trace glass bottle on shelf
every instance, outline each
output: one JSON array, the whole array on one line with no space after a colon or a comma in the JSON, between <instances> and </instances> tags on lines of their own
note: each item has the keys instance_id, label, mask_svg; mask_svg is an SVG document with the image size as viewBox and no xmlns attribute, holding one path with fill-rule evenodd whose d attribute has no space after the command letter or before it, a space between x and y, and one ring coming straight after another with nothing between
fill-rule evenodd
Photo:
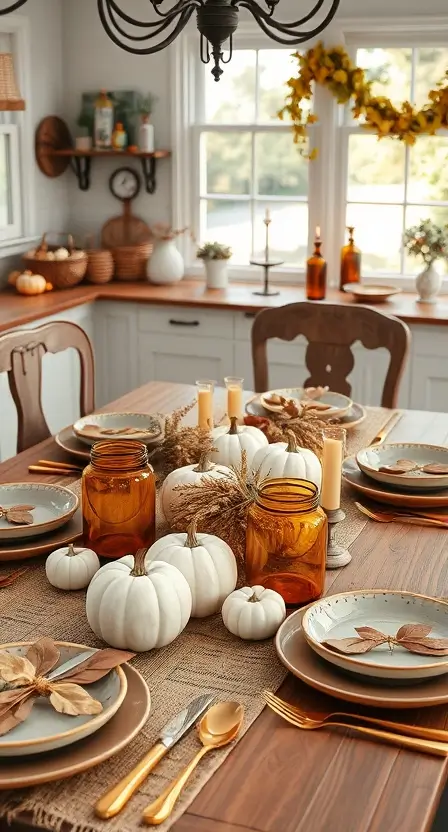
<instances>
[{"instance_id":1,"label":"glass bottle on shelf","mask_svg":"<svg viewBox=\"0 0 448 832\"><path fill-rule=\"evenodd\" d=\"M326 280L327 264L321 253L321 249L322 241L320 237L320 228L316 227L316 235L314 243L315 249L313 255L307 260L306 285L306 295L308 300L323 300L326 295Z\"/></svg>"},{"instance_id":2,"label":"glass bottle on shelf","mask_svg":"<svg viewBox=\"0 0 448 832\"><path fill-rule=\"evenodd\" d=\"M94 145L96 149L110 149L112 145L112 138L114 123L114 109L113 102L105 90L101 90L99 95L95 102L94 117Z\"/></svg>"},{"instance_id":3,"label":"glass bottle on shelf","mask_svg":"<svg viewBox=\"0 0 448 832\"><path fill-rule=\"evenodd\" d=\"M310 481L294 479L274 479L261 484L256 501L249 510L246 540L246 578L249 585L261 585L280 593L287 604L294 605L308 603L322 596L324 589L328 526L325 512L318 506L319 496L318 488Z\"/></svg>"},{"instance_id":4,"label":"glass bottle on shelf","mask_svg":"<svg viewBox=\"0 0 448 832\"><path fill-rule=\"evenodd\" d=\"M344 285L360 283L361 279L361 252L356 246L354 240L354 227L348 227L349 237L348 244L343 247L341 251L340 289L343 290Z\"/></svg>"},{"instance_id":5,"label":"glass bottle on shelf","mask_svg":"<svg viewBox=\"0 0 448 832\"><path fill-rule=\"evenodd\" d=\"M90 464L85 468L82 478L82 501L84 545L94 550L98 555L112 559L119 558L127 554L133 554L140 548L150 547L155 539L155 478L153 470L149 464L147 447L143 443L132 440L99 441L92 446Z\"/></svg>"}]
</instances>

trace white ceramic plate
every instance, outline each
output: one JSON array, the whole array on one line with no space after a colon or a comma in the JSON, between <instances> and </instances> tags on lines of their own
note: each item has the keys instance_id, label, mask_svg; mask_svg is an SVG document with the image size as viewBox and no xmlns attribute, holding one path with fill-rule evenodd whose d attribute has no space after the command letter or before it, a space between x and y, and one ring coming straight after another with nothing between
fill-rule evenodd
<instances>
[{"instance_id":1,"label":"white ceramic plate","mask_svg":"<svg viewBox=\"0 0 448 832\"><path fill-rule=\"evenodd\" d=\"M378 470L382 467L393 465L400 459L413 460L417 465L422 466L432 463L439 463L448 467L448 448L424 444L412 443L395 443L379 446L371 446L360 451L356 457L359 468L369 477L384 484L393 486L399 489L424 490L448 488L448 474L440 474L436 475L417 470L401 474L394 474Z\"/></svg>"},{"instance_id":2,"label":"white ceramic plate","mask_svg":"<svg viewBox=\"0 0 448 832\"><path fill-rule=\"evenodd\" d=\"M86 686L86 690L103 705L103 711L97 715L88 715L72 716L58 713L43 696L36 701L28 718L6 734L0 737L0 757L39 754L66 746L92 734L108 722L120 707L126 695L127 687L126 675L119 666L97 682ZM97 650L85 646L63 642L56 642L61 652L60 664L80 653L90 649L93 654ZM6 650L17 655L25 655L32 641L20 643L0 645L0 650Z\"/></svg>"},{"instance_id":3,"label":"white ceramic plate","mask_svg":"<svg viewBox=\"0 0 448 832\"><path fill-rule=\"evenodd\" d=\"M105 413L103 414L93 414L78 420L73 426L74 433L81 441L90 446L99 441L129 440L140 441L146 444L151 443L160 436L162 430L159 419L152 415L137 413ZM111 430L121 432L107 433ZM131 429L127 433L126 429Z\"/></svg>"},{"instance_id":4,"label":"white ceramic plate","mask_svg":"<svg viewBox=\"0 0 448 832\"><path fill-rule=\"evenodd\" d=\"M272 396L278 396L287 399L292 399L298 402L308 401L327 406L327 409L323 409L319 413L320 418L325 419L340 417L346 414L351 408L353 403L351 399L345 395L328 391L324 393L320 396L312 399L307 399L305 388L299 387L293 387L274 390L269 391L260 395L260 400L263 407L267 410L273 412L282 412L282 405L273 404L269 401Z\"/></svg>"},{"instance_id":5,"label":"white ceramic plate","mask_svg":"<svg viewBox=\"0 0 448 832\"><path fill-rule=\"evenodd\" d=\"M13 525L4 517L0 517L0 542L15 539L22 539L37 536L48 533L60 527L69 521L78 507L79 501L77 496L67 488L52 484L28 482L29 483L12 483L0 485L0 505L4 510L19 505L30 505L35 507L30 511L33 517L33 523L29 525Z\"/></svg>"},{"instance_id":6,"label":"white ceramic plate","mask_svg":"<svg viewBox=\"0 0 448 832\"><path fill-rule=\"evenodd\" d=\"M358 637L355 628L368 626L393 637L404 624L423 624L432 625L430 637L439 638L448 638L448 605L440 603L434 599L408 592L400 592L367 590L343 593L325 598L310 606L303 617L302 624L305 637L311 648L325 660L344 670L397 683L409 681L414 682L448 673L448 657L437 657L416 654L396 645L391 653L387 643L365 654L349 655L337 653L321 644L329 640Z\"/></svg>"}]
</instances>

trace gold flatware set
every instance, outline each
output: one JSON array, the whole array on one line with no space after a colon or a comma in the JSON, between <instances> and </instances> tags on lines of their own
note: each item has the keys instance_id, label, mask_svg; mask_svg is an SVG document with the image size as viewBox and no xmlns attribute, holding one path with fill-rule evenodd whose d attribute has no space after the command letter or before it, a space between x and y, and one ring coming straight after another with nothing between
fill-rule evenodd
<instances>
[{"instance_id":1,"label":"gold flatware set","mask_svg":"<svg viewBox=\"0 0 448 832\"><path fill-rule=\"evenodd\" d=\"M38 461L38 463L29 465L28 469L29 473L43 473L49 475L59 475L76 476L81 474L83 470L83 467L75 464L42 459Z\"/></svg>"},{"instance_id":2,"label":"gold flatware set","mask_svg":"<svg viewBox=\"0 0 448 832\"><path fill-rule=\"evenodd\" d=\"M389 434L398 423L402 417L402 413L397 411L393 414L370 443L370 446L379 445L384 443Z\"/></svg>"},{"instance_id":3,"label":"gold flatware set","mask_svg":"<svg viewBox=\"0 0 448 832\"><path fill-rule=\"evenodd\" d=\"M355 505L359 511L371 519L382 523L399 522L416 525L438 527L448 529L448 522L431 517L421 513L404 513L385 510L371 509L355 500Z\"/></svg>"}]
</instances>

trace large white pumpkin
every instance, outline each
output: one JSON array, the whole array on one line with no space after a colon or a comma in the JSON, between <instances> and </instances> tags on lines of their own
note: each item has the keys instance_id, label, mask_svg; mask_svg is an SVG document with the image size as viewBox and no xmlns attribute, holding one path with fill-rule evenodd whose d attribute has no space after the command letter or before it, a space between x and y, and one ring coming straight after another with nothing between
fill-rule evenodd
<instances>
[{"instance_id":1,"label":"large white pumpkin","mask_svg":"<svg viewBox=\"0 0 448 832\"><path fill-rule=\"evenodd\" d=\"M87 587L93 577L100 568L99 558L93 550L81 547L75 548L72 542L69 545L56 550L49 555L45 563L46 575L49 582L55 587L64 590L78 590Z\"/></svg>"},{"instance_id":2,"label":"large white pumpkin","mask_svg":"<svg viewBox=\"0 0 448 832\"><path fill-rule=\"evenodd\" d=\"M232 476L230 469L224 466L219 466L210 462L209 457L209 453L204 453L201 457L199 463L182 467L175 470L167 476L162 486L160 493L160 505L163 514L168 523L172 522L174 511L178 497L178 493L174 490L177 486L184 485L195 485L200 483L204 477L215 479L221 479L227 476Z\"/></svg>"},{"instance_id":3,"label":"large white pumpkin","mask_svg":"<svg viewBox=\"0 0 448 832\"><path fill-rule=\"evenodd\" d=\"M234 590L237 582L237 569L235 557L229 545L215 535L196 532L196 523L192 522L187 533L170 534L156 541L148 552L148 556L161 561L165 561L180 570L188 582L192 596L192 617L203 618L219 611L225 598Z\"/></svg>"},{"instance_id":4,"label":"large white pumpkin","mask_svg":"<svg viewBox=\"0 0 448 832\"><path fill-rule=\"evenodd\" d=\"M215 428L212 432L212 436L214 447L211 453L211 459L217 463L229 466L239 466L241 462L241 454L243 450L246 452L248 466L253 467L252 462L256 453L260 448L264 448L268 445L268 441L264 433L256 427L248 426L238 426L236 418L232 417L230 428L226 426L222 426Z\"/></svg>"},{"instance_id":5,"label":"large white pumpkin","mask_svg":"<svg viewBox=\"0 0 448 832\"><path fill-rule=\"evenodd\" d=\"M187 581L179 570L165 562L145 563L146 549L140 549L134 557L128 556L107 564L98 571L89 585L86 600L86 613L89 624L95 634L113 647L141 652L165 646L173 641L184 629L190 617L192 602L190 589Z\"/></svg>"},{"instance_id":6,"label":"large white pumpkin","mask_svg":"<svg viewBox=\"0 0 448 832\"><path fill-rule=\"evenodd\" d=\"M306 480L315 484L320 490L322 475L321 464L317 456L309 449L298 447L295 435L292 431L288 431L288 443L274 443L265 448L260 449L254 456L252 467L259 472L262 479L269 479L290 478Z\"/></svg>"},{"instance_id":7,"label":"large white pumpkin","mask_svg":"<svg viewBox=\"0 0 448 832\"><path fill-rule=\"evenodd\" d=\"M280 594L272 590L257 585L252 587L244 587L233 592L225 601L222 608L222 617L227 630L245 640L262 640L273 636L286 616L286 608L284 600Z\"/></svg>"}]
</instances>

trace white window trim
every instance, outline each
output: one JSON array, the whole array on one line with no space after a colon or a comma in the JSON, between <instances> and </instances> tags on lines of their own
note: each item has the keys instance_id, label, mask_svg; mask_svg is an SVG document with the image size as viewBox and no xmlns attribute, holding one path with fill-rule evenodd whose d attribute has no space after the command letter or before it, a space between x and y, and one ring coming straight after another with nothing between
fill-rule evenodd
<instances>
[{"instance_id":1,"label":"white window trim","mask_svg":"<svg viewBox=\"0 0 448 832\"><path fill-rule=\"evenodd\" d=\"M312 145L319 150L318 162L310 163L309 212L309 249L312 243L314 228L320 224L324 241L324 254L328 264L329 286L339 286L340 251L345 239L345 215L347 167L348 163L347 152L342 149L341 110L329 92L319 86L315 92L319 115L319 123L310 133ZM174 227L179 228L187 226L194 232L198 227L193 207L193 179L198 173L198 160L194 155L190 137L196 96L194 86L194 70L199 44L199 33L190 25L172 46L171 78L173 171L172 184L172 210ZM440 17L414 16L405 21L401 18L338 18L326 29L321 38L327 45L362 46L378 45L379 37L383 46L421 46L426 44L446 47L448 30L448 16ZM266 48L270 43L274 49L277 45L264 35L256 24L243 22L238 26L237 41L239 47ZM363 275L363 283L397 282L403 290L414 290L416 277L384 273L380 275ZM270 271L273 282L300 284L304 282L304 270L283 267ZM261 278L260 270L253 266L229 268L231 279L258 282ZM193 241L185 235L177 240L186 263L191 262ZM199 264L186 268L186 274L198 274ZM444 280L442 291L448 291L448 277ZM315 41L308 41L305 48L310 48Z\"/></svg>"}]
</instances>

